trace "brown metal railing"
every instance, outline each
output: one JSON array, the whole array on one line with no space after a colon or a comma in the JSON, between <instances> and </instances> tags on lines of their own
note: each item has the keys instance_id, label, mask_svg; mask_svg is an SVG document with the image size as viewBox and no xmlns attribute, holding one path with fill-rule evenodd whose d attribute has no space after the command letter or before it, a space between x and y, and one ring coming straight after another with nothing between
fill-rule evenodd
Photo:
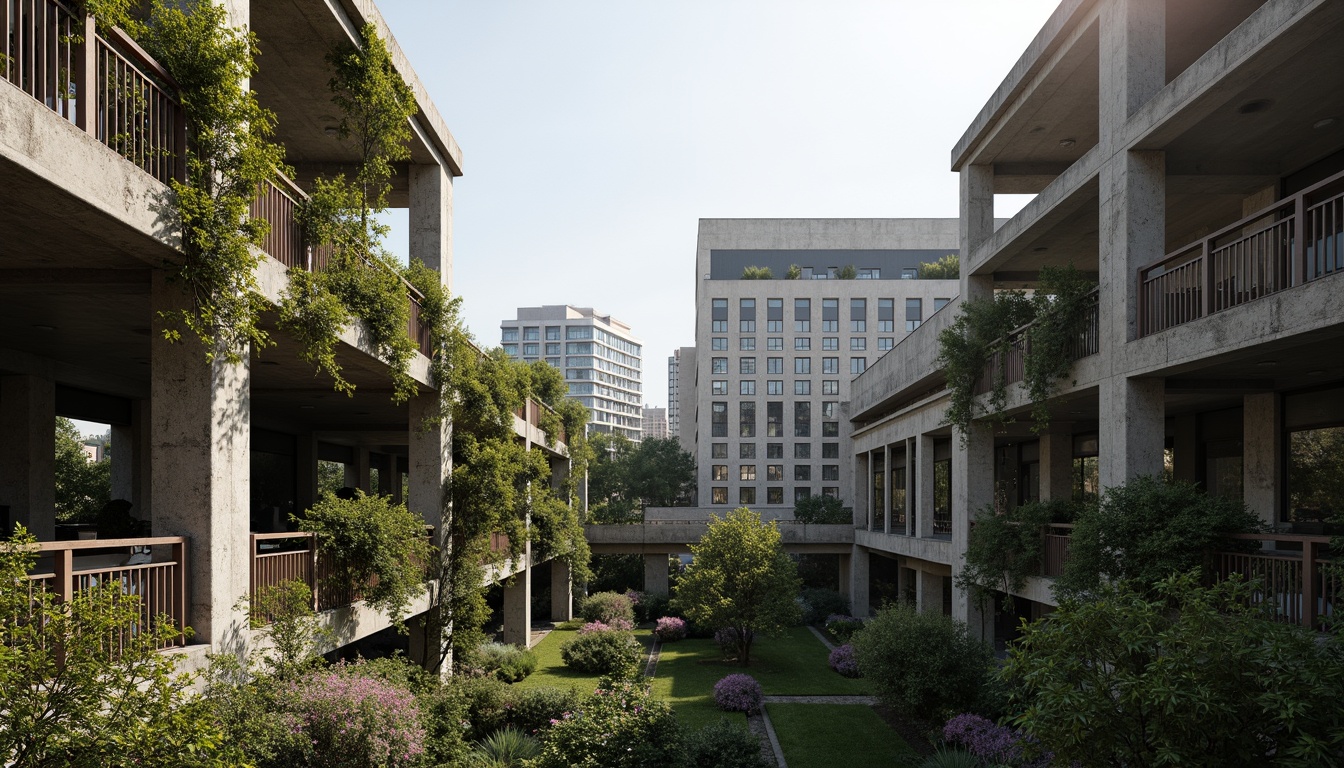
<instances>
[{"instance_id":1,"label":"brown metal railing","mask_svg":"<svg viewBox=\"0 0 1344 768\"><path fill-rule=\"evenodd\" d=\"M249 214L251 218L264 220L269 223L270 229L261 246L262 250L289 268L312 269L297 216L299 204L307 195L289 178L277 172L275 178L261 185L257 198L251 204Z\"/></svg>"},{"instance_id":2,"label":"brown metal railing","mask_svg":"<svg viewBox=\"0 0 1344 768\"><path fill-rule=\"evenodd\" d=\"M1344 593L1344 578L1327 566L1331 561L1324 556L1330 540L1327 536L1288 534L1241 534L1230 538L1273 544L1273 548L1246 553L1216 552L1214 558L1216 578L1224 579L1235 574L1258 585L1251 602L1266 608L1276 621L1320 629L1324 617L1334 615L1337 609L1344 608L1340 601Z\"/></svg>"},{"instance_id":3,"label":"brown metal railing","mask_svg":"<svg viewBox=\"0 0 1344 768\"><path fill-rule=\"evenodd\" d=\"M142 538L41 542L34 546L41 562L51 558L51 570L29 574L29 594L34 597L43 592L54 594L59 601L66 602L81 592L96 588L119 590L122 594L138 597L141 626L148 628L166 620L180 633L174 641L161 647L185 644L185 638L179 631L188 625L187 558L187 540L183 537ZM82 567L75 561L76 553L82 551L116 549L127 551L132 547L148 547L169 546L169 559L136 565ZM124 642L126 638L112 638L112 642Z\"/></svg>"},{"instance_id":4,"label":"brown metal railing","mask_svg":"<svg viewBox=\"0 0 1344 768\"><path fill-rule=\"evenodd\" d=\"M70 6L58 0L0 0L0 76L68 120L75 121L78 113L78 77L81 70L77 61L80 35L84 32L84 21Z\"/></svg>"},{"instance_id":5,"label":"brown metal railing","mask_svg":"<svg viewBox=\"0 0 1344 768\"><path fill-rule=\"evenodd\" d=\"M1060 576L1063 572L1064 566L1070 555L1070 546L1073 524L1052 524L1045 527L1043 535L1044 539L1042 569L1042 576L1053 578Z\"/></svg>"},{"instance_id":6,"label":"brown metal railing","mask_svg":"<svg viewBox=\"0 0 1344 768\"><path fill-rule=\"evenodd\" d=\"M91 18L86 24L85 38L93 41L92 53L96 58L94 74L84 72L85 82L96 82L97 125L86 125L79 119L80 127L96 135L100 141L163 183L185 178L186 123L181 106L175 95L178 89L172 77L120 29L112 28L105 37L95 34Z\"/></svg>"},{"instance_id":7,"label":"brown metal railing","mask_svg":"<svg viewBox=\"0 0 1344 768\"><path fill-rule=\"evenodd\" d=\"M1242 219L1139 270L1139 336L1147 336L1344 270L1344 173L1340 173Z\"/></svg>"},{"instance_id":8,"label":"brown metal railing","mask_svg":"<svg viewBox=\"0 0 1344 768\"><path fill-rule=\"evenodd\" d=\"M1029 333L1034 321L1014 330L1007 337L1007 350L1003 352L994 352L990 357L981 376L977 379L974 391L977 395L991 392L1000 374L1005 385L1022 381L1025 376L1025 359L1030 346ZM1099 350L1099 320L1098 289L1094 288L1086 297L1089 304L1084 326L1075 338L1070 340L1068 354L1071 361L1097 354Z\"/></svg>"}]
</instances>

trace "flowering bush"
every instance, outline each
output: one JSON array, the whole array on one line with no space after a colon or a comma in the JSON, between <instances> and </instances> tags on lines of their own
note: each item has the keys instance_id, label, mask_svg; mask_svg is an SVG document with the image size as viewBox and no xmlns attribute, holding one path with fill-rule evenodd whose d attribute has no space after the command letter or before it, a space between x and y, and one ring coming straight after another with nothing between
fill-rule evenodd
<instances>
[{"instance_id":1,"label":"flowering bush","mask_svg":"<svg viewBox=\"0 0 1344 768\"><path fill-rule=\"evenodd\" d=\"M592 595L583 600L579 607L579 614L585 621L590 622L598 621L609 624L618 619L622 619L633 624L635 616L630 598L623 594L611 592L600 592Z\"/></svg>"},{"instance_id":2,"label":"flowering bush","mask_svg":"<svg viewBox=\"0 0 1344 768\"><path fill-rule=\"evenodd\" d=\"M861 619L847 615L833 614L827 617L824 625L826 630L842 642L848 642L855 632L863 628L864 624Z\"/></svg>"},{"instance_id":3,"label":"flowering bush","mask_svg":"<svg viewBox=\"0 0 1344 768\"><path fill-rule=\"evenodd\" d=\"M601 632L614 630L619 631L632 631L634 627L633 623L625 619L617 618L609 622L597 621L592 621L584 624L578 631L579 634L586 634L594 632Z\"/></svg>"},{"instance_id":4,"label":"flowering bush","mask_svg":"<svg viewBox=\"0 0 1344 768\"><path fill-rule=\"evenodd\" d=\"M728 711L739 711L749 713L759 711L763 703L763 692L759 682L749 675L737 673L723 678L714 685L715 702L719 708Z\"/></svg>"},{"instance_id":5,"label":"flowering bush","mask_svg":"<svg viewBox=\"0 0 1344 768\"><path fill-rule=\"evenodd\" d=\"M948 720L943 729L943 738L948 743L961 745L971 754L987 764L1010 766L1014 768L1047 768L1053 761L1053 754L1040 749L1036 740L1023 732L999 725L984 717L970 713L958 715Z\"/></svg>"},{"instance_id":6,"label":"flowering bush","mask_svg":"<svg viewBox=\"0 0 1344 768\"><path fill-rule=\"evenodd\" d=\"M487 642L481 644L477 649L474 661L483 672L492 674L502 681L508 683L519 682L537 669L538 659L534 651L513 645L495 642Z\"/></svg>"},{"instance_id":7,"label":"flowering bush","mask_svg":"<svg viewBox=\"0 0 1344 768\"><path fill-rule=\"evenodd\" d=\"M579 671L592 673L622 675L627 673L638 665L643 650L630 631L610 629L580 633L575 638L561 645L561 655L566 666Z\"/></svg>"},{"instance_id":8,"label":"flowering bush","mask_svg":"<svg viewBox=\"0 0 1344 768\"><path fill-rule=\"evenodd\" d=\"M680 732L668 704L654 699L646 688L638 684L626 682L604 686L583 701L578 710L553 720L550 727L541 732L542 750L535 764L540 768L642 768L646 766L671 766L680 764Z\"/></svg>"},{"instance_id":9,"label":"flowering bush","mask_svg":"<svg viewBox=\"0 0 1344 768\"><path fill-rule=\"evenodd\" d=\"M857 656L852 645L846 643L831 651L828 660L829 666L835 671L845 677L856 678L861 676L858 666Z\"/></svg>"},{"instance_id":10,"label":"flowering bush","mask_svg":"<svg viewBox=\"0 0 1344 768\"><path fill-rule=\"evenodd\" d=\"M725 657L735 657L738 653L740 647L738 631L734 628L728 627L716 631L713 637L723 653Z\"/></svg>"},{"instance_id":11,"label":"flowering bush","mask_svg":"<svg viewBox=\"0 0 1344 768\"><path fill-rule=\"evenodd\" d=\"M420 720L420 713L410 692L385 680L365 674L360 663L350 665L343 664L299 678L289 684L284 696L286 712L281 716L293 731L305 735L309 743L302 764L327 768L340 768L370 765L393 767L416 765L424 751L425 731Z\"/></svg>"},{"instance_id":12,"label":"flowering bush","mask_svg":"<svg viewBox=\"0 0 1344 768\"><path fill-rule=\"evenodd\" d=\"M677 617L662 617L657 620L654 636L661 642L666 643L685 639L687 632L686 622L682 619Z\"/></svg>"}]
</instances>

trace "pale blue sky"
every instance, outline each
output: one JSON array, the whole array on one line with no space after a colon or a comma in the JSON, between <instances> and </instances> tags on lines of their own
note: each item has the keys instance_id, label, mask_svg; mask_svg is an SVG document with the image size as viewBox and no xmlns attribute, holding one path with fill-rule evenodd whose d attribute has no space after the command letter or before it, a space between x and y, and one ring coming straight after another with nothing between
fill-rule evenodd
<instances>
[{"instance_id":1,"label":"pale blue sky","mask_svg":"<svg viewBox=\"0 0 1344 768\"><path fill-rule=\"evenodd\" d=\"M1057 0L942 0L937 2L834 0L685 0L657 3L639 0L550 2L381 0L381 10L464 151L464 176L455 184L455 291L464 297L466 323L485 345L498 345L498 323L520 306L566 303L597 308L629 323L645 344L645 404L666 405L666 359L675 347L693 344L696 220L721 217L956 217L957 179L949 170L951 148L1054 8ZM391 244L404 253L404 234Z\"/></svg>"},{"instance_id":2,"label":"pale blue sky","mask_svg":"<svg viewBox=\"0 0 1344 768\"><path fill-rule=\"evenodd\" d=\"M699 217L956 217L957 179L949 170L951 148L1053 10L1057 0L672 0L573 0L569 2L381 0L380 9L464 151L464 172L454 188L455 292L463 296L466 323L485 345L498 345L499 322L520 306L566 303L594 307L629 323L644 343L645 403L666 406L666 357L678 346L693 344L695 239ZM405 256L404 211L393 215L392 248ZM1021 202L1010 201L996 213L1009 216Z\"/></svg>"}]
</instances>

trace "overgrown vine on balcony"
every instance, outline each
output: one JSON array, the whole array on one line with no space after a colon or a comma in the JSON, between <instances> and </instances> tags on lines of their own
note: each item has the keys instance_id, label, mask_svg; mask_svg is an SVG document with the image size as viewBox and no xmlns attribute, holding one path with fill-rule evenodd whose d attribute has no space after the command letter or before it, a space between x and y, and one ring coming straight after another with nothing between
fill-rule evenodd
<instances>
[{"instance_id":1,"label":"overgrown vine on balcony","mask_svg":"<svg viewBox=\"0 0 1344 768\"><path fill-rule=\"evenodd\" d=\"M1073 522L1077 506L1069 500L1031 502L1000 512L990 505L974 517L974 524L969 533L964 566L956 580L958 585L982 603L997 591L1009 596L1023 589L1028 577L1041 574L1044 554L1043 530L1048 524Z\"/></svg>"},{"instance_id":2,"label":"overgrown vine on balcony","mask_svg":"<svg viewBox=\"0 0 1344 768\"><path fill-rule=\"evenodd\" d=\"M316 179L299 215L306 242L332 251L326 269L312 274L299 267L290 269L290 284L281 303L281 323L301 340L304 359L332 377L335 389L350 394L355 387L342 376L335 354L340 333L355 316L362 319L376 353L391 369L394 402L406 402L417 390L408 368L417 348L407 333L411 308L399 266L384 245L388 229L376 216L385 210L394 163L410 159L410 121L417 109L413 94L395 68L385 43L371 24L361 30L361 45L344 44L326 57L334 72L330 85L332 100L341 113L336 136L354 145L360 159L353 179L343 174Z\"/></svg>"},{"instance_id":3,"label":"overgrown vine on balcony","mask_svg":"<svg viewBox=\"0 0 1344 768\"><path fill-rule=\"evenodd\" d=\"M187 307L159 312L164 339L178 343L186 333L199 339L209 360L219 357L233 363L241 362L249 346L257 350L271 343L257 323L265 304L254 275L260 257L252 247L260 244L269 228L267 222L249 218L249 208L258 186L282 167L283 150L270 140L276 122L273 113L261 107L245 83L256 71L257 42L250 32L229 27L224 7L202 0L170 5L155 0L145 21L130 16L128 0L90 0L85 9L99 15L102 24L122 26L176 79L187 128L186 180L171 182L174 195L171 210L181 236L182 261L171 265L173 279L181 283L188 298Z\"/></svg>"},{"instance_id":4,"label":"overgrown vine on balcony","mask_svg":"<svg viewBox=\"0 0 1344 768\"><path fill-rule=\"evenodd\" d=\"M1023 381L1032 404L1032 430L1037 433L1049 426L1048 400L1072 369L1074 347L1087 329L1092 304L1090 296L1095 285L1070 265L1066 267L1042 267L1039 286L1031 297L1019 291L1000 291L991 298L964 300L957 318L939 334L940 354L937 362L944 368L950 396L946 422L956 427L964 441L971 420L979 418L1003 422L1006 403L1006 371L1002 365L992 371L986 370L996 354L1003 360L1011 347L1011 332L1028 324L1023 353ZM982 375L992 375L985 407L977 410L975 388Z\"/></svg>"}]
</instances>

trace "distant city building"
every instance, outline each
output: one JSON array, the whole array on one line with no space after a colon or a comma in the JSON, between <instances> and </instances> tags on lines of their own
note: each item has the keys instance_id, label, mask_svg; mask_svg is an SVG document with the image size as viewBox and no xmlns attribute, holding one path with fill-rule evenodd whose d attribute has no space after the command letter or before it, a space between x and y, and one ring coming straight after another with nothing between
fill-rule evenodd
<instances>
[{"instance_id":1,"label":"distant city building","mask_svg":"<svg viewBox=\"0 0 1344 768\"><path fill-rule=\"evenodd\" d=\"M957 219L700 220L696 273L696 348L680 358L681 393L693 392L680 403L681 440L696 457L699 503L706 506L790 509L796 501L814 494L851 498L853 454L842 446L852 430L840 407L848 399L851 380L957 295L957 280L918 279L919 265L958 252Z\"/></svg>"},{"instance_id":2,"label":"distant city building","mask_svg":"<svg viewBox=\"0 0 1344 768\"><path fill-rule=\"evenodd\" d=\"M668 408L646 407L643 410L642 425L643 439L664 439L669 437Z\"/></svg>"},{"instance_id":3,"label":"distant city building","mask_svg":"<svg viewBox=\"0 0 1344 768\"><path fill-rule=\"evenodd\" d=\"M694 456L696 432L695 416L696 410L696 357L695 346L678 348L669 359L669 433L680 441L681 448ZM687 419L681 418L684 413Z\"/></svg>"},{"instance_id":4,"label":"distant city building","mask_svg":"<svg viewBox=\"0 0 1344 768\"><path fill-rule=\"evenodd\" d=\"M680 433L679 418L680 414L679 401L679 390L680 350L676 350L673 355L668 357L668 397L667 416L669 436L678 437Z\"/></svg>"},{"instance_id":5,"label":"distant city building","mask_svg":"<svg viewBox=\"0 0 1344 768\"><path fill-rule=\"evenodd\" d=\"M540 307L518 308L516 318L501 322L501 343L506 354L515 359L529 362L543 360L561 370L568 384L569 394L592 410L590 431L622 434L633 440L640 440L642 432L642 342L633 335L627 324L591 309L564 305L547 305Z\"/></svg>"}]
</instances>

